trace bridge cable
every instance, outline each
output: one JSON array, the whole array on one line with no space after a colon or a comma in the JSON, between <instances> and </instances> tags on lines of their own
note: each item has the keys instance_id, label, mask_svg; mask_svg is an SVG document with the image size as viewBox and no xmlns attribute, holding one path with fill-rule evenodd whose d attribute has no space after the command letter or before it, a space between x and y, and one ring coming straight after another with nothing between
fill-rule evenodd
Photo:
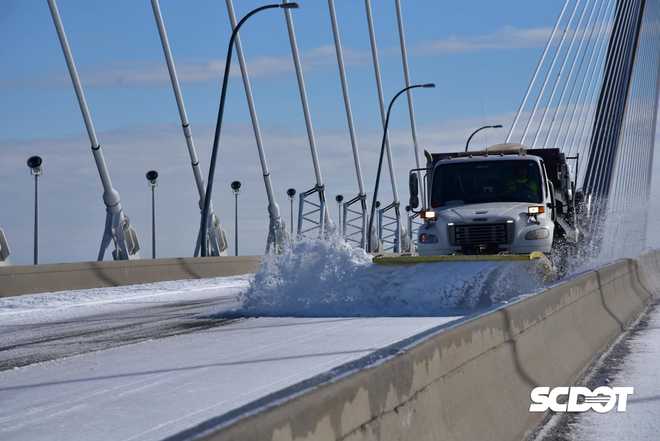
<instances>
[{"instance_id":1,"label":"bridge cable","mask_svg":"<svg viewBox=\"0 0 660 441\"><path fill-rule=\"evenodd\" d=\"M561 53L567 36L582 0L577 0L573 9L566 27L563 29L560 41L552 59L550 66L547 71L540 91L535 102L531 113L523 131L520 143L523 145L540 104L553 71Z\"/></svg>"},{"instance_id":2,"label":"bridge cable","mask_svg":"<svg viewBox=\"0 0 660 441\"><path fill-rule=\"evenodd\" d=\"M555 36L569 4L570 0L566 0L552 30L540 59L533 74L525 94L512 123L505 142L510 142L514 131L525 108L533 87L536 82L539 73L547 55Z\"/></svg>"}]
</instances>

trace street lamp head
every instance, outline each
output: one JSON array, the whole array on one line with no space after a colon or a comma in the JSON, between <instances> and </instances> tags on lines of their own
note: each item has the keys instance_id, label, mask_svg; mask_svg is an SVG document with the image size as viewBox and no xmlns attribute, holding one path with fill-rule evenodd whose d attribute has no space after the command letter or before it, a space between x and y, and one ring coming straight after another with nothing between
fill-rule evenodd
<instances>
[{"instance_id":1,"label":"street lamp head","mask_svg":"<svg viewBox=\"0 0 660 441\"><path fill-rule=\"evenodd\" d=\"M231 189L235 192L233 193L238 193L240 190L241 186L241 182L236 180L236 181L231 182L230 187L231 185Z\"/></svg>"},{"instance_id":2,"label":"street lamp head","mask_svg":"<svg viewBox=\"0 0 660 441\"><path fill-rule=\"evenodd\" d=\"M151 170L146 173L146 178L151 186L156 186L157 181L158 177L159 176L157 171L155 170Z\"/></svg>"},{"instance_id":3,"label":"street lamp head","mask_svg":"<svg viewBox=\"0 0 660 441\"><path fill-rule=\"evenodd\" d=\"M436 87L434 83L425 83L427 84L422 84L421 87L426 88L434 88Z\"/></svg>"},{"instance_id":4,"label":"street lamp head","mask_svg":"<svg viewBox=\"0 0 660 441\"><path fill-rule=\"evenodd\" d=\"M27 165L31 170L32 175L37 176L41 175L42 173L42 159L40 156L34 155L36 156L31 156L27 161Z\"/></svg>"},{"instance_id":5,"label":"street lamp head","mask_svg":"<svg viewBox=\"0 0 660 441\"><path fill-rule=\"evenodd\" d=\"M290 3L284 3L280 4L280 8L285 9L297 9L299 8L299 4L296 2L292 2Z\"/></svg>"},{"instance_id":6,"label":"street lamp head","mask_svg":"<svg viewBox=\"0 0 660 441\"><path fill-rule=\"evenodd\" d=\"M344 198L343 195L340 194L336 196L335 199L337 203L341 203L342 202Z\"/></svg>"},{"instance_id":7,"label":"street lamp head","mask_svg":"<svg viewBox=\"0 0 660 441\"><path fill-rule=\"evenodd\" d=\"M295 196L296 192L297 191L293 188L289 188L286 192L289 197L292 198Z\"/></svg>"},{"instance_id":8,"label":"street lamp head","mask_svg":"<svg viewBox=\"0 0 660 441\"><path fill-rule=\"evenodd\" d=\"M504 127L500 124L496 124L498 125L486 125L479 128L472 132L468 138L466 144L465 148L465 152L468 152L470 142L473 137L479 132L485 129L498 129Z\"/></svg>"}]
</instances>

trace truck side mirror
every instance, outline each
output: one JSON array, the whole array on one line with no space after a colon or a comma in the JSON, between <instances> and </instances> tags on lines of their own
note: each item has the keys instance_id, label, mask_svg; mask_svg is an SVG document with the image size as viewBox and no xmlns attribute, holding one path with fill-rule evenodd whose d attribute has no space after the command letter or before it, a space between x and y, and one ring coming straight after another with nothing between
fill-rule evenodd
<instances>
[{"instance_id":1,"label":"truck side mirror","mask_svg":"<svg viewBox=\"0 0 660 441\"><path fill-rule=\"evenodd\" d=\"M409 205L411 209L415 209L419 207L419 182L418 177L416 173L411 173L409 176L409 190L410 194Z\"/></svg>"}]
</instances>

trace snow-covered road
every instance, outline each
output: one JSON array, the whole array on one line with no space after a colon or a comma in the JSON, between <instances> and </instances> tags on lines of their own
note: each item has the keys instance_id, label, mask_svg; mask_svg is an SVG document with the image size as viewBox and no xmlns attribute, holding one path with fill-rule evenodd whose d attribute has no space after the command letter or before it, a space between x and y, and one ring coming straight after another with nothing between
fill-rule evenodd
<instances>
[{"instance_id":1,"label":"snow-covered road","mask_svg":"<svg viewBox=\"0 0 660 441\"><path fill-rule=\"evenodd\" d=\"M0 373L0 439L7 440L59 439L78 440L158 440L286 387L368 354L377 349L452 319L449 318L378 318L310 319L265 318L245 320L237 323L179 336L141 343L39 364Z\"/></svg>"},{"instance_id":2,"label":"snow-covered road","mask_svg":"<svg viewBox=\"0 0 660 441\"><path fill-rule=\"evenodd\" d=\"M0 299L0 370L92 351L96 351L149 339L190 332L224 324L222 319L211 319L207 316L238 306L237 294L246 288L250 277L242 276L201 280L157 283L130 287L95 289L23 296Z\"/></svg>"},{"instance_id":3,"label":"snow-covered road","mask_svg":"<svg viewBox=\"0 0 660 441\"><path fill-rule=\"evenodd\" d=\"M448 323L459 317L360 318L356 317L289 318L285 317L226 319L208 316L237 306L237 294L246 288L248 278L229 278L130 288L68 293L47 299L43 296L5 299L0 302L1 356L6 368L16 364L25 366L0 372L0 440L62 439L73 440L158 440L254 401L431 328ZM40 363L28 364L40 360L51 360Z\"/></svg>"},{"instance_id":4,"label":"snow-covered road","mask_svg":"<svg viewBox=\"0 0 660 441\"><path fill-rule=\"evenodd\" d=\"M355 368L396 350L389 346L476 312L474 308L528 294L542 287L538 279L516 266L486 263L444 265L440 270L424 265L385 268L373 264L369 255L340 241L303 241L279 255L265 258L257 275L250 276L177 282L0 299L0 374L0 440L54 439L81 440L156 440L172 435L216 416L230 416L261 405L259 400L310 379L333 370Z\"/></svg>"}]
</instances>

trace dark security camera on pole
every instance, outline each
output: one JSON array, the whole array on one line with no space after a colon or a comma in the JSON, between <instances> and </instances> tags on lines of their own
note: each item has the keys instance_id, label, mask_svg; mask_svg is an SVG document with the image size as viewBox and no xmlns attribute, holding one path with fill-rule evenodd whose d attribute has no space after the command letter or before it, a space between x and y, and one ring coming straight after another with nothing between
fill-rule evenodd
<instances>
[{"instance_id":1,"label":"dark security camera on pole","mask_svg":"<svg viewBox=\"0 0 660 441\"><path fill-rule=\"evenodd\" d=\"M290 200L290 233L293 237L293 233L294 229L293 227L294 221L294 198L296 194L296 190L293 188L289 188L286 193Z\"/></svg>"},{"instance_id":2,"label":"dark security camera on pole","mask_svg":"<svg viewBox=\"0 0 660 441\"><path fill-rule=\"evenodd\" d=\"M238 256L238 196L240 192L241 182L236 180L231 183L230 186L234 194L235 198L235 256Z\"/></svg>"},{"instance_id":3,"label":"dark security camera on pole","mask_svg":"<svg viewBox=\"0 0 660 441\"><path fill-rule=\"evenodd\" d=\"M154 170L151 170L146 173L146 179L148 180L149 186L151 189L152 215L152 258L155 259L156 257L156 233L155 210L155 187L157 186L158 172Z\"/></svg>"},{"instance_id":4,"label":"dark security camera on pole","mask_svg":"<svg viewBox=\"0 0 660 441\"><path fill-rule=\"evenodd\" d=\"M338 205L338 220L340 231L340 232L343 236L343 232L342 215L342 203L344 199L343 195L339 194L340 195L336 195L335 199Z\"/></svg>"},{"instance_id":5,"label":"dark security camera on pole","mask_svg":"<svg viewBox=\"0 0 660 441\"><path fill-rule=\"evenodd\" d=\"M36 266L38 263L38 221L39 217L38 204L38 178L42 175L43 171L42 162L43 162L41 157L35 155L28 158L27 165L30 169L31 173L34 177L34 237L33 241L34 245L33 258L33 262Z\"/></svg>"}]
</instances>

